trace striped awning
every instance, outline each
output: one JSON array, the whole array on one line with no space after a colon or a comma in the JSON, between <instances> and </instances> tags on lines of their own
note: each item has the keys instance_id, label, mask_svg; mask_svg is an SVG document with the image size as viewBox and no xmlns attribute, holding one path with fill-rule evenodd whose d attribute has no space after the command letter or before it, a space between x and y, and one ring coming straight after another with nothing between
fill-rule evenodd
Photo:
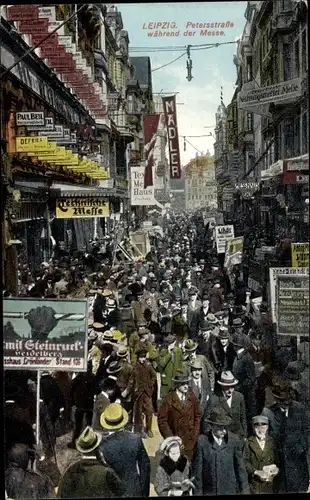
<instances>
[{"instance_id":1,"label":"striped awning","mask_svg":"<svg viewBox=\"0 0 310 500\"><path fill-rule=\"evenodd\" d=\"M51 197L56 198L63 198L84 197L82 198L89 197L105 198L108 197L119 197L115 189L109 189L97 187L87 187L83 186L79 187L75 185L70 185L58 183L55 183L50 187Z\"/></svg>"}]
</instances>

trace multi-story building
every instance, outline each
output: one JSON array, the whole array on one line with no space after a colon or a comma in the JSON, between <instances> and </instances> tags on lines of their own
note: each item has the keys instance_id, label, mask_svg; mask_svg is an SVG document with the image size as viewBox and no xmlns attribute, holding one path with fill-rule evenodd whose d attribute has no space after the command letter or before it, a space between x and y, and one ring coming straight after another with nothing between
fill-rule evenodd
<instances>
[{"instance_id":1,"label":"multi-story building","mask_svg":"<svg viewBox=\"0 0 310 500\"><path fill-rule=\"evenodd\" d=\"M218 208L223 211L227 211L229 202L230 181L228 169L228 153L227 149L228 145L227 136L228 129L227 122L227 109L221 99L221 103L218 108L215 119L216 119L214 151L215 175L217 186Z\"/></svg>"},{"instance_id":2,"label":"multi-story building","mask_svg":"<svg viewBox=\"0 0 310 500\"><path fill-rule=\"evenodd\" d=\"M188 211L199 209L217 209L217 188L215 176L215 164L214 157L208 155L203 156L196 156L196 158L190 161L188 165L185 168L185 206Z\"/></svg>"}]
</instances>

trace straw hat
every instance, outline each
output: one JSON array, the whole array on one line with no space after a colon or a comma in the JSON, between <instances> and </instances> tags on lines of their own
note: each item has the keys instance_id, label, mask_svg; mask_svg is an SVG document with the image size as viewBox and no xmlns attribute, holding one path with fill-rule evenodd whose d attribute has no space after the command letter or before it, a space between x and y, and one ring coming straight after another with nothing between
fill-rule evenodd
<instances>
[{"instance_id":1,"label":"straw hat","mask_svg":"<svg viewBox=\"0 0 310 500\"><path fill-rule=\"evenodd\" d=\"M108 330L104 332L103 331L102 340L113 342L114 338L113 332L112 332Z\"/></svg>"},{"instance_id":2,"label":"straw hat","mask_svg":"<svg viewBox=\"0 0 310 500\"><path fill-rule=\"evenodd\" d=\"M86 427L85 429L79 437L76 442L76 449L80 452L84 454L85 453L90 453L96 449L100 444L102 439L102 436L99 432L95 432L91 427Z\"/></svg>"},{"instance_id":3,"label":"straw hat","mask_svg":"<svg viewBox=\"0 0 310 500\"><path fill-rule=\"evenodd\" d=\"M230 371L223 371L220 376L220 378L218 382L218 384L224 387L232 387L238 385L239 382L238 381Z\"/></svg>"},{"instance_id":4,"label":"straw hat","mask_svg":"<svg viewBox=\"0 0 310 500\"><path fill-rule=\"evenodd\" d=\"M113 293L112 291L108 289L104 289L102 293L103 297L108 297L114 294Z\"/></svg>"},{"instance_id":5,"label":"straw hat","mask_svg":"<svg viewBox=\"0 0 310 500\"><path fill-rule=\"evenodd\" d=\"M89 332L88 336L88 340L97 340L98 336L98 334L93 330Z\"/></svg>"},{"instance_id":6,"label":"straw hat","mask_svg":"<svg viewBox=\"0 0 310 500\"><path fill-rule=\"evenodd\" d=\"M122 368L121 366L120 366L118 361L114 361L110 363L110 364L106 370L106 371L109 375L113 375L120 372Z\"/></svg>"},{"instance_id":7,"label":"straw hat","mask_svg":"<svg viewBox=\"0 0 310 500\"><path fill-rule=\"evenodd\" d=\"M113 333L113 337L114 341L118 342L123 340L126 336L125 334L118 330L115 330L111 333Z\"/></svg>"},{"instance_id":8,"label":"straw hat","mask_svg":"<svg viewBox=\"0 0 310 500\"><path fill-rule=\"evenodd\" d=\"M103 324L98 322L94 322L92 326L93 330L101 332L99 331L102 331L104 329L104 325Z\"/></svg>"},{"instance_id":9,"label":"straw hat","mask_svg":"<svg viewBox=\"0 0 310 500\"><path fill-rule=\"evenodd\" d=\"M120 358L126 358L128 354L128 352L129 352L127 347L125 346L120 346L118 350L117 355Z\"/></svg>"},{"instance_id":10,"label":"straw hat","mask_svg":"<svg viewBox=\"0 0 310 500\"><path fill-rule=\"evenodd\" d=\"M116 403L111 403L100 416L100 424L103 429L112 430L118 430L122 428L127 424L128 420L128 413L120 404Z\"/></svg>"}]
</instances>

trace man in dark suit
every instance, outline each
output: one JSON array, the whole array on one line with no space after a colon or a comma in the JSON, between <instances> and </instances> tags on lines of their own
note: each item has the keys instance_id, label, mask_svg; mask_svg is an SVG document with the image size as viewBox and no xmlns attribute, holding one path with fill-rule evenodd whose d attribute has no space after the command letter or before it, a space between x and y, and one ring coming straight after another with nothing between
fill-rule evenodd
<instances>
[{"instance_id":1,"label":"man in dark suit","mask_svg":"<svg viewBox=\"0 0 310 500\"><path fill-rule=\"evenodd\" d=\"M195 493L200 496L219 495L223 495L250 494L249 487L248 478L243 459L240 440L234 434L227 432L227 428L230 424L231 420L227 415L222 407L215 407L212 411L208 420L211 425L211 428L207 435L200 435L198 440L196 453L192 465L192 470L196 487Z\"/></svg>"},{"instance_id":2,"label":"man in dark suit","mask_svg":"<svg viewBox=\"0 0 310 500\"><path fill-rule=\"evenodd\" d=\"M204 410L211 395L211 389L210 380L203 371L203 365L200 359L197 358L192 361L189 364L191 374L191 378L189 383L189 387L194 393L198 399L202 415L204 412Z\"/></svg>"},{"instance_id":3,"label":"man in dark suit","mask_svg":"<svg viewBox=\"0 0 310 500\"><path fill-rule=\"evenodd\" d=\"M220 327L218 337L214 341L210 350L210 358L215 368L216 372L216 380L218 379L222 371L232 371L233 362L236 356L236 352L234 347L230 341L230 337L228 328Z\"/></svg>"},{"instance_id":4,"label":"man in dark suit","mask_svg":"<svg viewBox=\"0 0 310 500\"><path fill-rule=\"evenodd\" d=\"M282 381L272 388L272 394L276 402L268 408L264 408L262 414L269 419L269 433L277 443L279 448L280 461L279 474L277 478L279 491L281 493L302 493L307 492L309 485L309 480L310 476L309 471L310 466L309 447L309 415L304 406L300 403L293 401L294 396L294 392L288 381Z\"/></svg>"},{"instance_id":5,"label":"man in dark suit","mask_svg":"<svg viewBox=\"0 0 310 500\"><path fill-rule=\"evenodd\" d=\"M123 430L128 421L128 413L124 410L120 404L114 403L106 408L101 417L100 422L103 429L109 431L109 435L103 439L98 450L101 460L113 469L121 480L124 488L123 497L148 497L150 486L150 460L140 436Z\"/></svg>"},{"instance_id":6,"label":"man in dark suit","mask_svg":"<svg viewBox=\"0 0 310 500\"><path fill-rule=\"evenodd\" d=\"M225 412L227 416L231 419L231 423L228 427L229 432L236 434L243 442L247 435L247 424L244 397L240 392L235 391L235 388L238 384L238 380L236 380L231 372L221 372L220 378L217 384L216 392L212 394L206 406L202 421L202 429L204 434L206 434L210 428L207 420L214 407L220 406Z\"/></svg>"},{"instance_id":7,"label":"man in dark suit","mask_svg":"<svg viewBox=\"0 0 310 500\"><path fill-rule=\"evenodd\" d=\"M102 431L100 423L100 418L105 409L110 405L112 396L113 396L115 389L115 381L109 378L106 378L99 383L99 388L101 392L95 396L94 403L93 411L92 428L96 431Z\"/></svg>"}]
</instances>

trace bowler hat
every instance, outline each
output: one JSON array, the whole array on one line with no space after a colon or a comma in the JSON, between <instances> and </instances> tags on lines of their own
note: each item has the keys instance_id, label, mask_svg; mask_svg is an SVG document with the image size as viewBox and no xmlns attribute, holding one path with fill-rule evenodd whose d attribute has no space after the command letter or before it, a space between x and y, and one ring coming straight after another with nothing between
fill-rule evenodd
<instances>
[{"instance_id":1,"label":"bowler hat","mask_svg":"<svg viewBox=\"0 0 310 500\"><path fill-rule=\"evenodd\" d=\"M272 388L272 394L276 399L283 400L292 399L294 395L294 392L289 382L287 381L282 381L275 384Z\"/></svg>"},{"instance_id":2,"label":"bowler hat","mask_svg":"<svg viewBox=\"0 0 310 500\"><path fill-rule=\"evenodd\" d=\"M205 421L214 425L223 426L225 427L230 425L232 421L232 420L227 414L223 408L219 406L215 406L217 407L214 407L210 414L210 416L207 420L206 418Z\"/></svg>"},{"instance_id":3,"label":"bowler hat","mask_svg":"<svg viewBox=\"0 0 310 500\"><path fill-rule=\"evenodd\" d=\"M128 420L128 413L120 404L116 403L111 403L103 412L100 417L100 423L102 428L109 430L117 430L123 428L127 424Z\"/></svg>"},{"instance_id":4,"label":"bowler hat","mask_svg":"<svg viewBox=\"0 0 310 500\"><path fill-rule=\"evenodd\" d=\"M205 332L203 331L209 331L210 329L210 325L208 321L204 320L203 321L202 320L200 324L199 322L199 328L198 326L199 331Z\"/></svg>"},{"instance_id":5,"label":"bowler hat","mask_svg":"<svg viewBox=\"0 0 310 500\"><path fill-rule=\"evenodd\" d=\"M113 375L117 373L122 370L121 369L122 367L120 366L118 361L115 361L111 362L106 371L107 371L108 374Z\"/></svg>"},{"instance_id":6,"label":"bowler hat","mask_svg":"<svg viewBox=\"0 0 310 500\"><path fill-rule=\"evenodd\" d=\"M202 296L202 301L209 301L209 297L208 294L204 293Z\"/></svg>"},{"instance_id":7,"label":"bowler hat","mask_svg":"<svg viewBox=\"0 0 310 500\"><path fill-rule=\"evenodd\" d=\"M188 293L189 296L193 296L196 295L196 290L192 288L191 288Z\"/></svg>"},{"instance_id":8,"label":"bowler hat","mask_svg":"<svg viewBox=\"0 0 310 500\"><path fill-rule=\"evenodd\" d=\"M218 380L218 384L224 387L232 387L238 385L239 382L238 381L234 376L231 371L223 371L220 376L220 379Z\"/></svg>"},{"instance_id":9,"label":"bowler hat","mask_svg":"<svg viewBox=\"0 0 310 500\"><path fill-rule=\"evenodd\" d=\"M198 345L196 342L191 339L187 339L189 340L186 340L184 346L184 350L188 352L193 352L197 349Z\"/></svg>"},{"instance_id":10,"label":"bowler hat","mask_svg":"<svg viewBox=\"0 0 310 500\"><path fill-rule=\"evenodd\" d=\"M249 339L246 335L242 334L234 334L232 337L231 341L233 345L240 348L244 348L248 347L250 343Z\"/></svg>"},{"instance_id":11,"label":"bowler hat","mask_svg":"<svg viewBox=\"0 0 310 500\"><path fill-rule=\"evenodd\" d=\"M102 438L102 436L99 432L95 432L92 428L88 426L84 430L77 440L76 443L76 448L79 452L84 453L89 453L93 451L98 447L101 442Z\"/></svg>"},{"instance_id":12,"label":"bowler hat","mask_svg":"<svg viewBox=\"0 0 310 500\"><path fill-rule=\"evenodd\" d=\"M301 379L302 378L301 373L296 366L295 366L291 363L289 363L285 370L284 375L288 380L297 381Z\"/></svg>"},{"instance_id":13,"label":"bowler hat","mask_svg":"<svg viewBox=\"0 0 310 500\"><path fill-rule=\"evenodd\" d=\"M188 300L186 299L182 299L181 302L181 306L186 305L188 305Z\"/></svg>"},{"instance_id":14,"label":"bowler hat","mask_svg":"<svg viewBox=\"0 0 310 500\"><path fill-rule=\"evenodd\" d=\"M121 309L130 309L131 307L131 306L130 302L125 300L122 304L121 307Z\"/></svg>"},{"instance_id":15,"label":"bowler hat","mask_svg":"<svg viewBox=\"0 0 310 500\"><path fill-rule=\"evenodd\" d=\"M187 372L185 371L177 371L174 378L172 378L172 381L176 384L180 385L188 383L190 380L190 378Z\"/></svg>"}]
</instances>

